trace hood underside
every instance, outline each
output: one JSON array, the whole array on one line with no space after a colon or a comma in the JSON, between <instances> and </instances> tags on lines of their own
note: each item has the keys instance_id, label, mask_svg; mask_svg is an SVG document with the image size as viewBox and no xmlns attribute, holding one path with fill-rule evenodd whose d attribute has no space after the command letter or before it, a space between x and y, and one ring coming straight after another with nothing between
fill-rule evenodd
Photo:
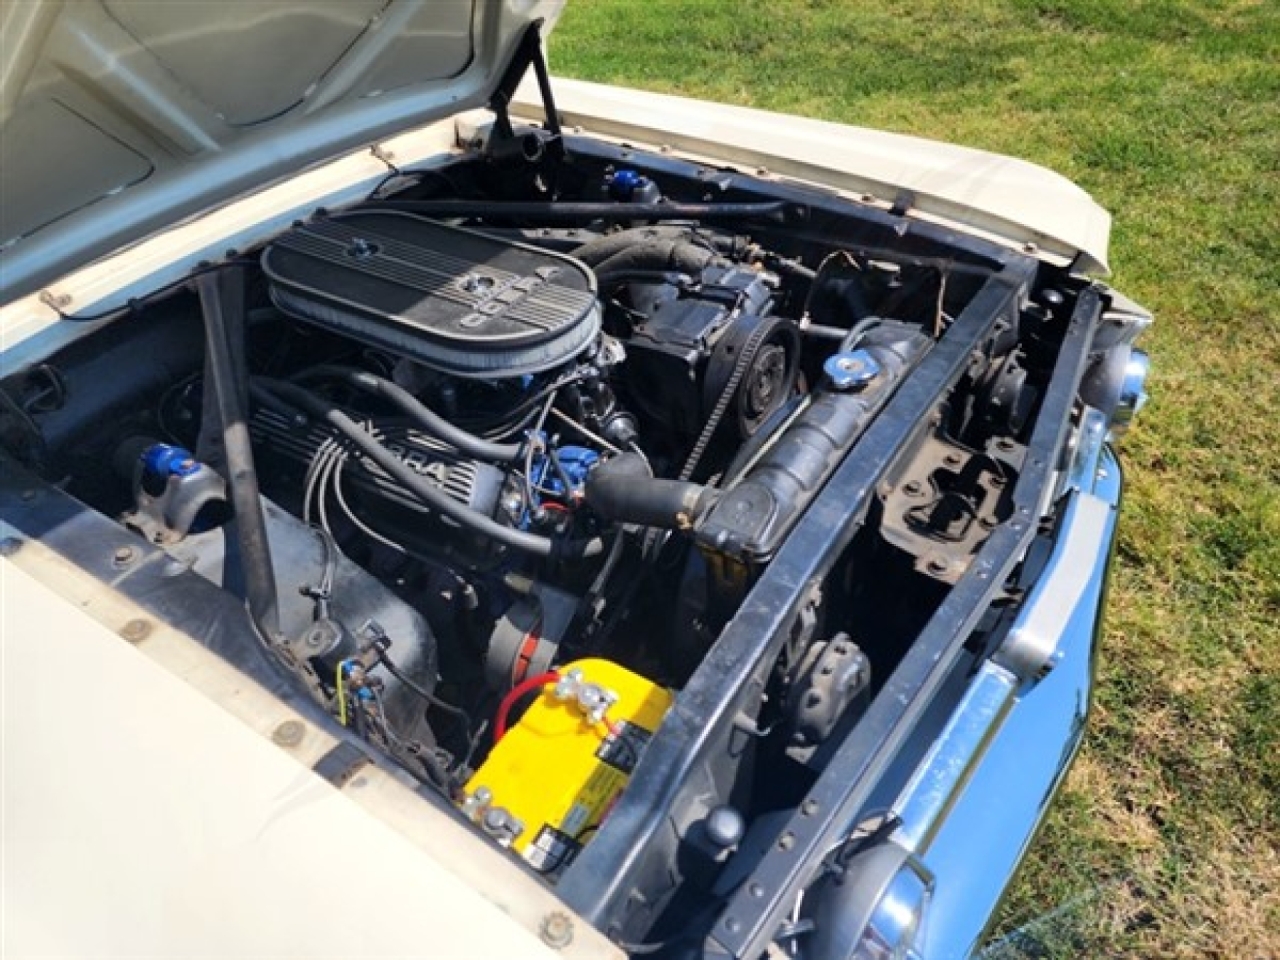
<instances>
[{"instance_id":1,"label":"hood underside","mask_svg":"<svg viewBox=\"0 0 1280 960\"><path fill-rule=\"evenodd\" d=\"M413 126L486 101L530 23L555 21L563 0L347 0L313 3L284 0L160 3L149 0L85 0L76 4L32 0L0 6L3 58L0 62L0 282L6 299L32 290L75 266L237 194Z\"/></svg>"},{"instance_id":2,"label":"hood underside","mask_svg":"<svg viewBox=\"0 0 1280 960\"><path fill-rule=\"evenodd\" d=\"M564 0L263 0L160 2L153 0L29 0L0 7L0 303L33 293L77 268L236 197L295 176L308 167L487 102L532 23L548 32L562 10ZM862 194L930 218L1068 262L1080 254L1079 267L1105 272L1109 218L1084 192L1056 174L1010 158L889 134L570 81L556 82L564 119L597 133L667 144L723 161L742 162Z\"/></svg>"}]
</instances>

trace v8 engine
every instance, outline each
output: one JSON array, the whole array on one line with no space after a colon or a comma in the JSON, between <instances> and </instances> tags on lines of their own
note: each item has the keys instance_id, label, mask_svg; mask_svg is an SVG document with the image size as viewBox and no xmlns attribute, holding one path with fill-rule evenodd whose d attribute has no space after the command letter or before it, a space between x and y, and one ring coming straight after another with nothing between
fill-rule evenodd
<instances>
[{"instance_id":1,"label":"v8 engine","mask_svg":"<svg viewBox=\"0 0 1280 960\"><path fill-rule=\"evenodd\" d=\"M655 177L583 155L574 162L576 203L539 202L540 152L488 157L342 212L318 212L181 294L144 306L128 335L67 354L7 388L43 433L26 444L77 495L164 550L179 566L245 599L255 635L295 684L354 737L393 758L482 831L554 882L594 840L689 681L701 670L833 476L990 278L984 265L831 238L788 221L785 202L757 198L708 204L666 198ZM968 349L969 369L906 443L867 529L825 580L808 586L777 656L734 696L746 696L722 758L685 774L745 795L744 809L784 807L815 776L878 682L904 654L922 611L933 610L990 530L1012 510L1007 491L1025 453L1021 438L1046 372L1060 312L1051 297L1013 304ZM717 868L724 844L694 832L690 878ZM665 185L683 195L705 190L710 174L696 170ZM794 776L752 778L756 760ZM42 375L60 398L90 398L82 404L46 402ZM131 371L129 378L104 378L108 366Z\"/></svg>"}]
</instances>

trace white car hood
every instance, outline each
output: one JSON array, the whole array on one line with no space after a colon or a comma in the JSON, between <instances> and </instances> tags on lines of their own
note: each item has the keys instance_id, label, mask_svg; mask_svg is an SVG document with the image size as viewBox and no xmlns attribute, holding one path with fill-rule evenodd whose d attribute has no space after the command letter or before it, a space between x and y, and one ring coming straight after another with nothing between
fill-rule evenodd
<instances>
[{"instance_id":1,"label":"white car hood","mask_svg":"<svg viewBox=\"0 0 1280 960\"><path fill-rule=\"evenodd\" d=\"M391 135L486 104L531 23L541 22L544 36L559 16L565 0L235 0L79 0L25 0L0 6L0 304L33 293L82 266L228 201L290 178L313 165L377 144ZM1083 191L1058 175L1023 161L920 139L559 79L556 99L567 122L607 136L664 144L722 162L739 163L832 186L885 206L904 203L914 216L934 219L1094 271L1105 272L1109 218Z\"/></svg>"},{"instance_id":2,"label":"white car hood","mask_svg":"<svg viewBox=\"0 0 1280 960\"><path fill-rule=\"evenodd\" d=\"M556 78L556 105L566 124L632 144L658 146L711 160L815 183L883 207L900 207L911 216L958 228L1091 273L1106 273L1111 216L1076 184L1051 170L1017 158L915 137L738 107ZM535 85L526 81L517 92L515 108L534 118L539 108Z\"/></svg>"},{"instance_id":3,"label":"white car hood","mask_svg":"<svg viewBox=\"0 0 1280 960\"><path fill-rule=\"evenodd\" d=\"M320 3L295 0L81 0L24 0L0 7L0 301L27 293L83 263L228 199L399 131L485 103L530 24L541 20L549 30L564 0L326 0Z\"/></svg>"}]
</instances>

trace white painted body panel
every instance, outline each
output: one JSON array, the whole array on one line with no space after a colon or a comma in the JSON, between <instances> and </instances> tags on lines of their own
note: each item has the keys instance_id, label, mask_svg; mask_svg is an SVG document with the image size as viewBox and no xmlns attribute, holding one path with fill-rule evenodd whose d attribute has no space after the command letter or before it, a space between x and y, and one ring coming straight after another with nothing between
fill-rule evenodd
<instances>
[{"instance_id":1,"label":"white painted body panel","mask_svg":"<svg viewBox=\"0 0 1280 960\"><path fill-rule=\"evenodd\" d=\"M120 618L138 616L132 604L30 542L21 563L0 559L0 625L3 648L3 933L0 954L6 957L441 957L456 958L619 957L613 945L574 917L572 942L556 952L536 934L546 916L564 909L537 881L520 873L503 854L425 803L387 771L367 766L341 791L307 769L334 742L186 636L158 626L136 647L118 635ZM269 732L290 719L304 725L301 741L291 748L272 743Z\"/></svg>"},{"instance_id":2,"label":"white painted body panel","mask_svg":"<svg viewBox=\"0 0 1280 960\"><path fill-rule=\"evenodd\" d=\"M1060 175L1029 162L974 149L892 133L573 80L555 80L556 103L566 124L640 146L665 146L679 153L737 165L750 173L761 166L771 173L819 184L888 208L909 192L912 215L1033 251L1063 264L1080 256L1082 270L1106 273L1110 217L1085 191ZM535 86L525 82L518 93L518 107L531 117L540 116Z\"/></svg>"}]
</instances>

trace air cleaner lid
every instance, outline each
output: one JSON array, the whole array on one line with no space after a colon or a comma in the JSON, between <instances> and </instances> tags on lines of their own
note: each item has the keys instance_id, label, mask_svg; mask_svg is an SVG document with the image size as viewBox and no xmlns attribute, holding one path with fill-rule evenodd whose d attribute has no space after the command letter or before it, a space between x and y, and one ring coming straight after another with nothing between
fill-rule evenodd
<instances>
[{"instance_id":1,"label":"air cleaner lid","mask_svg":"<svg viewBox=\"0 0 1280 960\"><path fill-rule=\"evenodd\" d=\"M594 340L601 326L594 276L585 265L569 257L401 212L379 210L354 212L318 219L295 228L268 247L261 260L277 307L296 317L392 351L457 376L495 379L543 371L569 361Z\"/></svg>"}]
</instances>

